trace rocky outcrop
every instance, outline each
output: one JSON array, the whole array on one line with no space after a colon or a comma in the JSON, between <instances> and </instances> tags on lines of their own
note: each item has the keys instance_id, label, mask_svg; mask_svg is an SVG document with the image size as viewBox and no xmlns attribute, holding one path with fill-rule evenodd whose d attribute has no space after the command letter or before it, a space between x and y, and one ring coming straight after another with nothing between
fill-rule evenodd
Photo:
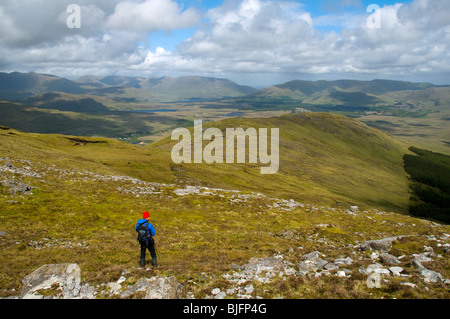
<instances>
[{"instance_id":1,"label":"rocky outcrop","mask_svg":"<svg viewBox=\"0 0 450 319\"><path fill-rule=\"evenodd\" d=\"M294 265L284 260L282 256L273 256L275 257L259 258L253 257L245 264L238 269L241 271L235 271L231 274L223 275L223 278L231 282L235 283L239 285L248 281L256 280L260 282L269 282L272 278L276 276L281 277L285 275L292 275L296 272L293 267Z\"/></svg>"},{"instance_id":2,"label":"rocky outcrop","mask_svg":"<svg viewBox=\"0 0 450 319\"><path fill-rule=\"evenodd\" d=\"M393 236L395 237L390 237L377 240L371 240L367 241L360 245L360 249L364 251L369 250L387 252L391 249L392 245L393 242L406 236Z\"/></svg>"},{"instance_id":3,"label":"rocky outcrop","mask_svg":"<svg viewBox=\"0 0 450 319\"><path fill-rule=\"evenodd\" d=\"M38 299L43 298L45 294L45 290L52 290L52 297L59 299L71 299L80 297L81 284L81 268L76 264L65 263L67 264L62 264L44 265L33 272L22 280L23 284L21 299Z\"/></svg>"},{"instance_id":4,"label":"rocky outcrop","mask_svg":"<svg viewBox=\"0 0 450 319\"><path fill-rule=\"evenodd\" d=\"M183 297L184 287L178 282L174 276L169 277L154 277L150 279L145 295L145 299L179 299Z\"/></svg>"},{"instance_id":5,"label":"rocky outcrop","mask_svg":"<svg viewBox=\"0 0 450 319\"><path fill-rule=\"evenodd\" d=\"M134 293L143 292L142 299L180 299L184 297L184 286L180 284L174 276L168 277L161 277L141 278L133 285L123 288L122 283L127 279L122 276L117 282L113 282L96 287L85 284L81 284L81 268L76 264L66 263L64 264L47 264L37 269L27 276L22 280L23 284L22 292L19 298L22 299L95 299L97 294L108 295L111 297L116 296L120 298L130 298ZM106 290L101 290L103 286Z\"/></svg>"}]
</instances>

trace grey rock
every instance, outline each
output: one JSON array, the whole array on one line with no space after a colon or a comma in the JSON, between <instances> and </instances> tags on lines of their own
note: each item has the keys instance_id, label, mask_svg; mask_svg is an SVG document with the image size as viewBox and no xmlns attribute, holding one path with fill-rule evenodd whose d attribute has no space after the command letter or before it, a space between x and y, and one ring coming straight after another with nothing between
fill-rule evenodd
<instances>
[{"instance_id":1,"label":"grey rock","mask_svg":"<svg viewBox=\"0 0 450 319\"><path fill-rule=\"evenodd\" d=\"M133 294L139 292L146 291L149 285L150 281L150 279L148 278L140 278L135 284L129 287L118 296L121 298L127 298L131 296Z\"/></svg>"},{"instance_id":2,"label":"grey rock","mask_svg":"<svg viewBox=\"0 0 450 319\"><path fill-rule=\"evenodd\" d=\"M8 187L9 187L9 189L8 193L12 195L21 194L31 194L32 189L34 189L30 185L23 183L19 181L11 180L4 180L6 181L2 181L3 186Z\"/></svg>"},{"instance_id":3,"label":"grey rock","mask_svg":"<svg viewBox=\"0 0 450 319\"><path fill-rule=\"evenodd\" d=\"M443 278L441 274L437 272L428 269L424 269L421 271L421 275L422 275L425 282L432 283L439 281L437 280L443 281Z\"/></svg>"},{"instance_id":4,"label":"grey rock","mask_svg":"<svg viewBox=\"0 0 450 319\"><path fill-rule=\"evenodd\" d=\"M360 245L360 249L364 251L369 250L374 250L387 252L391 249L393 241L395 241L405 236L393 236L395 237L390 237L382 239L376 240L370 240L365 242Z\"/></svg>"},{"instance_id":5,"label":"grey rock","mask_svg":"<svg viewBox=\"0 0 450 319\"><path fill-rule=\"evenodd\" d=\"M357 206L350 206L350 211L356 213L354 212L358 212L359 211L359 207Z\"/></svg>"},{"instance_id":6,"label":"grey rock","mask_svg":"<svg viewBox=\"0 0 450 319\"><path fill-rule=\"evenodd\" d=\"M184 292L184 286L179 283L174 276L170 277L152 277L146 290L145 299L182 299Z\"/></svg>"},{"instance_id":7,"label":"grey rock","mask_svg":"<svg viewBox=\"0 0 450 319\"><path fill-rule=\"evenodd\" d=\"M318 252L320 251L313 251L313 252L303 255L302 258L304 260L311 260L319 258L320 253Z\"/></svg>"},{"instance_id":8,"label":"grey rock","mask_svg":"<svg viewBox=\"0 0 450 319\"><path fill-rule=\"evenodd\" d=\"M226 293L222 291L220 292L214 296L214 299L224 299L226 297Z\"/></svg>"},{"instance_id":9,"label":"grey rock","mask_svg":"<svg viewBox=\"0 0 450 319\"><path fill-rule=\"evenodd\" d=\"M347 265L347 266L352 264L353 263L353 259L351 257L347 257L345 258L339 258L334 261L334 263L341 265L341 264L343 265Z\"/></svg>"},{"instance_id":10,"label":"grey rock","mask_svg":"<svg viewBox=\"0 0 450 319\"><path fill-rule=\"evenodd\" d=\"M328 263L323 267L327 270L335 270L339 269L339 264L332 262L333 263Z\"/></svg>"},{"instance_id":11,"label":"grey rock","mask_svg":"<svg viewBox=\"0 0 450 319\"><path fill-rule=\"evenodd\" d=\"M107 285L110 289L110 295L115 295L119 294L119 293L122 288L121 284L116 282L112 282L107 284Z\"/></svg>"},{"instance_id":12,"label":"grey rock","mask_svg":"<svg viewBox=\"0 0 450 319\"><path fill-rule=\"evenodd\" d=\"M297 266L299 270L298 275L302 275L302 276L308 273L308 272L312 272L317 270L322 269L329 263L325 260L320 258L320 254L317 250L312 252L304 255L302 257L303 260L298 263Z\"/></svg>"},{"instance_id":13,"label":"grey rock","mask_svg":"<svg viewBox=\"0 0 450 319\"><path fill-rule=\"evenodd\" d=\"M402 271L405 270L401 267L399 267L393 266L395 267L390 267L389 269L395 277L396 276L400 276Z\"/></svg>"},{"instance_id":14,"label":"grey rock","mask_svg":"<svg viewBox=\"0 0 450 319\"><path fill-rule=\"evenodd\" d=\"M398 260L398 258L390 254L386 253L382 253L380 256L381 261L385 264L390 264L394 265L402 263Z\"/></svg>"},{"instance_id":15,"label":"grey rock","mask_svg":"<svg viewBox=\"0 0 450 319\"><path fill-rule=\"evenodd\" d=\"M35 293L39 290L48 289L53 289L57 286L61 292L55 296L55 299L67 299L80 298L81 280L81 268L76 264L64 263L66 264L46 264L36 270L22 280L23 284L21 298L26 299L30 299L41 298Z\"/></svg>"},{"instance_id":16,"label":"grey rock","mask_svg":"<svg viewBox=\"0 0 450 319\"><path fill-rule=\"evenodd\" d=\"M220 288L214 288L211 292L212 295L216 295L221 291Z\"/></svg>"}]
</instances>

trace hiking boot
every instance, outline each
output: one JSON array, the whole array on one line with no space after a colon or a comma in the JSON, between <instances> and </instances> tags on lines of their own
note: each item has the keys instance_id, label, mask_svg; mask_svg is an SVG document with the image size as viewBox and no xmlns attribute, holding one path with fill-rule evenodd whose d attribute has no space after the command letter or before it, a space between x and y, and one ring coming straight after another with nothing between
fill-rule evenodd
<instances>
[{"instance_id":1,"label":"hiking boot","mask_svg":"<svg viewBox=\"0 0 450 319\"><path fill-rule=\"evenodd\" d=\"M140 265L141 267L145 267L145 259L140 259Z\"/></svg>"},{"instance_id":2,"label":"hiking boot","mask_svg":"<svg viewBox=\"0 0 450 319\"><path fill-rule=\"evenodd\" d=\"M152 263L154 267L157 267L158 266L157 262L157 258L152 258Z\"/></svg>"}]
</instances>

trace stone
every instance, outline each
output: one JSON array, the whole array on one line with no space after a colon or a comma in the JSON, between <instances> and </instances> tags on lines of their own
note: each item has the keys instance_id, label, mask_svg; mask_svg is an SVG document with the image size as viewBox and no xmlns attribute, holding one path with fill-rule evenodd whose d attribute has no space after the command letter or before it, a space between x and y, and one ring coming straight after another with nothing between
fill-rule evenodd
<instances>
[{"instance_id":1,"label":"stone","mask_svg":"<svg viewBox=\"0 0 450 319\"><path fill-rule=\"evenodd\" d=\"M345 258L339 258L334 261L334 263L338 264L347 265L347 266L352 264L353 262L353 261L351 257L347 257Z\"/></svg>"},{"instance_id":2,"label":"stone","mask_svg":"<svg viewBox=\"0 0 450 319\"><path fill-rule=\"evenodd\" d=\"M415 260L422 263L423 262L428 262L432 261L432 258L426 255L429 255L426 253L422 253L424 254L413 254L413 256L414 260Z\"/></svg>"},{"instance_id":3,"label":"stone","mask_svg":"<svg viewBox=\"0 0 450 319\"><path fill-rule=\"evenodd\" d=\"M403 237L405 236L393 236L395 237L390 237L382 239L376 240L370 240L365 242L360 245L360 249L364 251L368 250L372 250L388 252L391 248L394 241Z\"/></svg>"},{"instance_id":4,"label":"stone","mask_svg":"<svg viewBox=\"0 0 450 319\"><path fill-rule=\"evenodd\" d=\"M443 278L441 274L437 272L428 269L424 269L421 271L421 275L422 275L425 282L430 283L434 283L438 281L438 280L443 281Z\"/></svg>"},{"instance_id":5,"label":"stone","mask_svg":"<svg viewBox=\"0 0 450 319\"><path fill-rule=\"evenodd\" d=\"M396 276L400 276L402 271L405 270L401 267L400 267L392 266L394 267L390 267L389 269L395 277Z\"/></svg>"},{"instance_id":6,"label":"stone","mask_svg":"<svg viewBox=\"0 0 450 319\"><path fill-rule=\"evenodd\" d=\"M390 264L394 265L402 263L398 260L398 258L390 254L386 253L382 253L380 256L381 261L385 264Z\"/></svg>"},{"instance_id":7,"label":"stone","mask_svg":"<svg viewBox=\"0 0 450 319\"><path fill-rule=\"evenodd\" d=\"M422 264L421 262L415 259L412 259L411 261L411 265L415 268L420 270L422 269L426 269Z\"/></svg>"},{"instance_id":8,"label":"stone","mask_svg":"<svg viewBox=\"0 0 450 319\"><path fill-rule=\"evenodd\" d=\"M181 299L183 295L184 291L184 286L179 283L174 276L169 277L152 277L146 290L145 299Z\"/></svg>"},{"instance_id":9,"label":"stone","mask_svg":"<svg viewBox=\"0 0 450 319\"><path fill-rule=\"evenodd\" d=\"M5 180L7 181L2 181L3 186L8 187L10 188L8 192L8 193L12 195L21 194L31 194L32 189L34 189L30 185L23 183L19 181L11 180Z\"/></svg>"},{"instance_id":10,"label":"stone","mask_svg":"<svg viewBox=\"0 0 450 319\"><path fill-rule=\"evenodd\" d=\"M302 274L303 275L309 272L321 269L327 264L327 261L326 261L319 258L312 260L300 261L297 265L298 268L301 275Z\"/></svg>"},{"instance_id":11,"label":"stone","mask_svg":"<svg viewBox=\"0 0 450 319\"><path fill-rule=\"evenodd\" d=\"M323 267L327 270L335 270L339 269L339 264L335 263L328 263Z\"/></svg>"},{"instance_id":12,"label":"stone","mask_svg":"<svg viewBox=\"0 0 450 319\"><path fill-rule=\"evenodd\" d=\"M216 295L221 291L220 288L214 288L211 292L212 295Z\"/></svg>"},{"instance_id":13,"label":"stone","mask_svg":"<svg viewBox=\"0 0 450 319\"><path fill-rule=\"evenodd\" d=\"M417 286L416 284L408 282L404 282L400 284L406 286L413 288L416 288Z\"/></svg>"},{"instance_id":14,"label":"stone","mask_svg":"<svg viewBox=\"0 0 450 319\"><path fill-rule=\"evenodd\" d=\"M311 260L319 258L319 254L321 254L317 251L313 251L313 252L303 255L302 258L304 260Z\"/></svg>"},{"instance_id":15,"label":"stone","mask_svg":"<svg viewBox=\"0 0 450 319\"><path fill-rule=\"evenodd\" d=\"M125 276L122 276L118 279L117 283L120 284L124 282L125 280L126 282L126 277Z\"/></svg>"},{"instance_id":16,"label":"stone","mask_svg":"<svg viewBox=\"0 0 450 319\"><path fill-rule=\"evenodd\" d=\"M90 284L86 284L81 286L80 295L82 299L96 299L95 294L96 296L96 293L95 288L89 285Z\"/></svg>"},{"instance_id":17,"label":"stone","mask_svg":"<svg viewBox=\"0 0 450 319\"><path fill-rule=\"evenodd\" d=\"M148 286L150 282L150 279L148 278L140 278L135 284L129 287L124 291L121 293L119 297L122 298L127 298L131 296L133 294L139 292L146 291Z\"/></svg>"},{"instance_id":18,"label":"stone","mask_svg":"<svg viewBox=\"0 0 450 319\"><path fill-rule=\"evenodd\" d=\"M355 213L359 211L359 207L357 206L350 206L350 211L354 213Z\"/></svg>"},{"instance_id":19,"label":"stone","mask_svg":"<svg viewBox=\"0 0 450 319\"><path fill-rule=\"evenodd\" d=\"M22 280L23 285L21 298L26 299L32 299L39 298L37 293L39 290L50 289L54 290L57 288L60 292L55 297L55 299L67 299L80 298L81 280L81 269L77 264L69 263L65 263L63 264L46 264L37 269Z\"/></svg>"},{"instance_id":20,"label":"stone","mask_svg":"<svg viewBox=\"0 0 450 319\"><path fill-rule=\"evenodd\" d=\"M120 291L122 287L120 283L114 282L110 282L112 283L108 283L107 286L108 287L110 288L110 295L114 295L119 294Z\"/></svg>"},{"instance_id":21,"label":"stone","mask_svg":"<svg viewBox=\"0 0 450 319\"><path fill-rule=\"evenodd\" d=\"M226 297L226 293L222 291L220 292L214 296L214 299L224 299Z\"/></svg>"},{"instance_id":22,"label":"stone","mask_svg":"<svg viewBox=\"0 0 450 319\"><path fill-rule=\"evenodd\" d=\"M250 284L246 286L245 285L244 290L246 294L250 294L253 293L254 289L253 285L251 284Z\"/></svg>"}]
</instances>

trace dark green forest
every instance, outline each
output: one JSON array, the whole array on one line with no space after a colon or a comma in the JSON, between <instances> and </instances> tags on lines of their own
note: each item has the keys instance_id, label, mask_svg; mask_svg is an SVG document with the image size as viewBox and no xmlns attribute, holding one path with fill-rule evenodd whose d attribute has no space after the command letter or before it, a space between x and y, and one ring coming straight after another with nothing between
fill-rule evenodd
<instances>
[{"instance_id":1,"label":"dark green forest","mask_svg":"<svg viewBox=\"0 0 450 319\"><path fill-rule=\"evenodd\" d=\"M404 165L406 172L410 175L411 183L411 203L409 209L409 213L414 216L428 218L447 223L450 223L450 156L414 147L408 148L416 155L408 154L404 155Z\"/></svg>"}]
</instances>

